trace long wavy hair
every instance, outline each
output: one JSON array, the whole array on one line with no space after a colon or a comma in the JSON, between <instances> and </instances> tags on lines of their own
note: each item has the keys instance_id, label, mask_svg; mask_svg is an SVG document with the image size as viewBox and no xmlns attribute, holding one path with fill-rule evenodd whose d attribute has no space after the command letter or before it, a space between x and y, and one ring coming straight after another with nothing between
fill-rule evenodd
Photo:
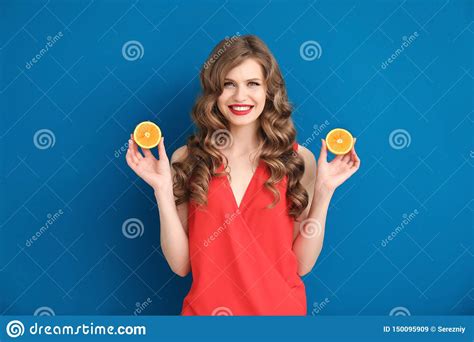
<instances>
[{"instance_id":1,"label":"long wavy hair","mask_svg":"<svg viewBox=\"0 0 474 342\"><path fill-rule=\"evenodd\" d=\"M176 205L192 200L201 205L207 205L207 195L209 183L212 176L228 176L229 172L216 172L223 161L227 170L228 160L221 152L222 144L226 144L230 134L230 124L218 108L217 99L223 93L225 75L231 70L250 57L260 63L263 68L266 88L266 102L262 113L259 117L259 126L258 131L260 158L268 168L270 175L264 186L274 194L274 200L267 208L272 208L280 199L280 194L275 185L287 176L287 186L288 214L296 220L308 204L308 194L300 182L304 172L304 160L292 149L297 134L291 117L292 107L288 99L284 80L276 60L264 42L255 35L237 35L220 41L214 48L200 72L200 80L202 91L193 108L191 115L197 129L187 140L187 153L184 159L171 164L175 171L173 190L176 197Z\"/></svg>"}]
</instances>

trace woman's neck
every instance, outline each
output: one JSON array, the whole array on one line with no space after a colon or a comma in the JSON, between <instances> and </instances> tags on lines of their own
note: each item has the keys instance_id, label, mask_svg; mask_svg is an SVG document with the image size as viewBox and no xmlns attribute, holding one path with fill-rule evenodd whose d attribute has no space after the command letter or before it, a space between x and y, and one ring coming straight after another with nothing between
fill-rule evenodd
<instances>
[{"instance_id":1,"label":"woman's neck","mask_svg":"<svg viewBox=\"0 0 474 342\"><path fill-rule=\"evenodd\" d=\"M230 130L232 138L232 145L226 150L230 155L235 157L246 156L250 154L254 154L258 150L259 146L259 141L257 131L258 130L257 121L256 124L251 124L243 126L231 126Z\"/></svg>"}]
</instances>

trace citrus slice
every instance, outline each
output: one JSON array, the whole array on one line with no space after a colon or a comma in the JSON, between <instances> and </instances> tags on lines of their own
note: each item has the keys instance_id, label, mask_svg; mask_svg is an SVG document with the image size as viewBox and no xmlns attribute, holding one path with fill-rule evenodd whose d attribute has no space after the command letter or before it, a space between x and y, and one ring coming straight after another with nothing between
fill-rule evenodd
<instances>
[{"instance_id":1,"label":"citrus slice","mask_svg":"<svg viewBox=\"0 0 474 342\"><path fill-rule=\"evenodd\" d=\"M150 121L145 121L138 124L135 129L133 134L134 140L140 147L148 149L152 148L158 145L161 139L162 135L160 128L154 123Z\"/></svg>"},{"instance_id":2,"label":"citrus slice","mask_svg":"<svg viewBox=\"0 0 474 342\"><path fill-rule=\"evenodd\" d=\"M341 128L337 128L332 130L327 134L326 139L326 143L328 150L334 154L339 155L345 154L349 152L353 147L354 141L352 134L348 131Z\"/></svg>"}]
</instances>

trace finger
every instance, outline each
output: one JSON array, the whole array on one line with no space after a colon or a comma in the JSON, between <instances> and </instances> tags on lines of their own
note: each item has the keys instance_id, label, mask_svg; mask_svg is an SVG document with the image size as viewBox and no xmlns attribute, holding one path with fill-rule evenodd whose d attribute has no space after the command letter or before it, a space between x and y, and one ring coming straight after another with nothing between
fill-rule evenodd
<instances>
[{"instance_id":1,"label":"finger","mask_svg":"<svg viewBox=\"0 0 474 342\"><path fill-rule=\"evenodd\" d=\"M360 166L361 162L357 154L354 149L354 159L353 166L351 167L358 169Z\"/></svg>"},{"instance_id":2,"label":"finger","mask_svg":"<svg viewBox=\"0 0 474 342\"><path fill-rule=\"evenodd\" d=\"M131 157L132 161L135 166L138 165L139 161L139 160L133 152L131 152Z\"/></svg>"},{"instance_id":3,"label":"finger","mask_svg":"<svg viewBox=\"0 0 474 342\"><path fill-rule=\"evenodd\" d=\"M348 163L352 160L351 159L352 150L347 153L343 155L342 159L341 159L343 163Z\"/></svg>"},{"instance_id":4,"label":"finger","mask_svg":"<svg viewBox=\"0 0 474 342\"><path fill-rule=\"evenodd\" d=\"M126 154L126 159L127 163L130 168L135 171L136 164L133 160L133 158L130 150L128 150Z\"/></svg>"},{"instance_id":5,"label":"finger","mask_svg":"<svg viewBox=\"0 0 474 342\"><path fill-rule=\"evenodd\" d=\"M138 164L139 160L140 160L136 153L135 153L133 145L134 145L134 142L131 140L129 140L129 149L128 151L130 155L131 160L133 163L134 164Z\"/></svg>"},{"instance_id":6,"label":"finger","mask_svg":"<svg viewBox=\"0 0 474 342\"><path fill-rule=\"evenodd\" d=\"M142 151L146 159L147 158L154 158L153 154L152 153L149 149L145 148L141 148Z\"/></svg>"},{"instance_id":7,"label":"finger","mask_svg":"<svg viewBox=\"0 0 474 342\"><path fill-rule=\"evenodd\" d=\"M349 176L351 176L355 174L358 170L358 168L353 166L354 167L350 167L349 170Z\"/></svg>"},{"instance_id":8,"label":"finger","mask_svg":"<svg viewBox=\"0 0 474 342\"><path fill-rule=\"evenodd\" d=\"M355 145L357 138L354 138L354 143L351 149L350 154L350 161L351 163L355 161L356 159Z\"/></svg>"},{"instance_id":9,"label":"finger","mask_svg":"<svg viewBox=\"0 0 474 342\"><path fill-rule=\"evenodd\" d=\"M348 163L352 166L353 164L356 160L356 159L355 155L353 151L351 151L350 154L350 159Z\"/></svg>"},{"instance_id":10,"label":"finger","mask_svg":"<svg viewBox=\"0 0 474 342\"><path fill-rule=\"evenodd\" d=\"M130 142L130 143L132 154L137 160L139 160L143 159L143 158L142 154L138 151L138 146L134 140L132 138Z\"/></svg>"},{"instance_id":11,"label":"finger","mask_svg":"<svg viewBox=\"0 0 474 342\"><path fill-rule=\"evenodd\" d=\"M164 137L162 137L159 143L158 147L159 159L162 160L168 160L168 155L167 157L166 149L164 143Z\"/></svg>"},{"instance_id":12,"label":"finger","mask_svg":"<svg viewBox=\"0 0 474 342\"><path fill-rule=\"evenodd\" d=\"M322 162L327 162L327 147L326 143L324 139L321 139L321 149L319 159L318 161L321 163Z\"/></svg>"},{"instance_id":13,"label":"finger","mask_svg":"<svg viewBox=\"0 0 474 342\"><path fill-rule=\"evenodd\" d=\"M344 156L345 155L336 155L336 156L333 160L332 162L341 162Z\"/></svg>"}]
</instances>

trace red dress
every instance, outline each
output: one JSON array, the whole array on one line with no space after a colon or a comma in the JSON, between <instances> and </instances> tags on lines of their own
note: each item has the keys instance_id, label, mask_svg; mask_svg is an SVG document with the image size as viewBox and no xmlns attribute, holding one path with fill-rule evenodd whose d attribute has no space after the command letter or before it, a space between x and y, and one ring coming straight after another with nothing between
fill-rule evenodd
<instances>
[{"instance_id":1,"label":"red dress","mask_svg":"<svg viewBox=\"0 0 474 342\"><path fill-rule=\"evenodd\" d=\"M239 207L238 207L227 176L213 177L209 184L207 206L200 207L191 200L188 204L188 217L190 260L193 279L191 288L183 302L181 315L306 315L307 310L305 286L297 272L297 259L292 249L294 224L294 219L288 215L286 195L287 175L276 185L280 195L280 200L276 206L270 209L265 207L273 201L274 195L263 186L270 174L264 162L261 160L246 190ZM217 171L224 171L223 163ZM296 151L298 144L294 143L293 147Z\"/></svg>"}]
</instances>

